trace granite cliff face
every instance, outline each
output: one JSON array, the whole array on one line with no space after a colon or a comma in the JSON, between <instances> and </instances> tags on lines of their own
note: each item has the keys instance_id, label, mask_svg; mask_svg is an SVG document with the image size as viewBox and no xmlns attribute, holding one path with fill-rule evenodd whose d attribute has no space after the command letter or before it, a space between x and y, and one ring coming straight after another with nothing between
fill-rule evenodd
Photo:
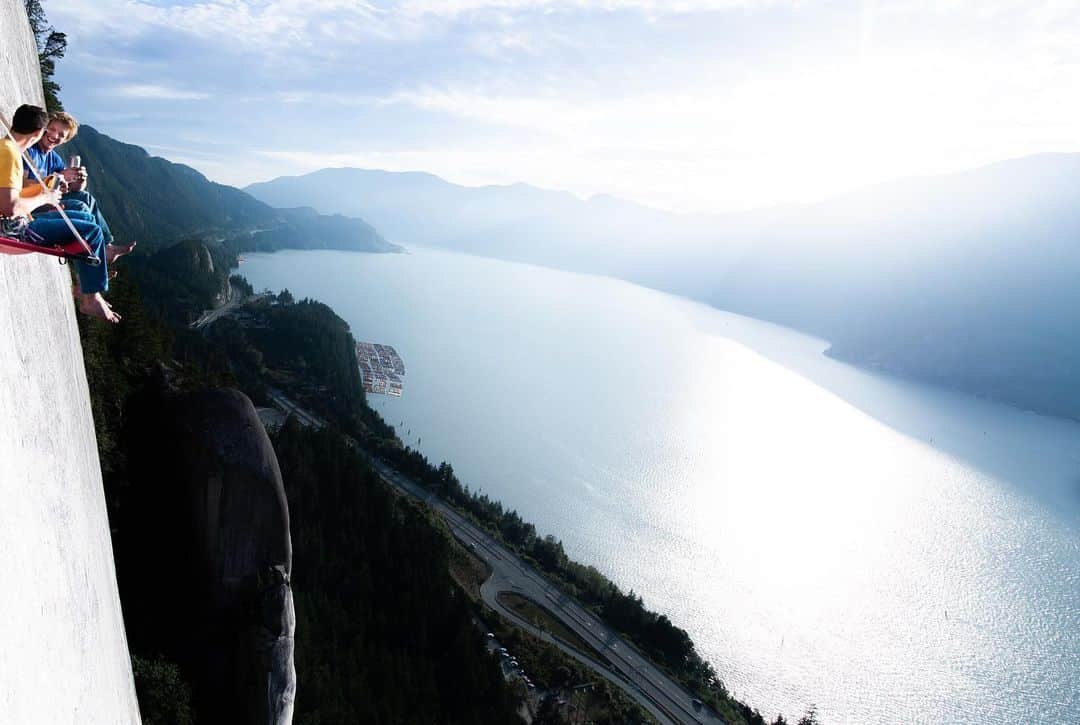
<instances>
[{"instance_id":1,"label":"granite cliff face","mask_svg":"<svg viewBox=\"0 0 1080 725\"><path fill-rule=\"evenodd\" d=\"M293 658L295 619L290 582L292 559L288 509L282 480L273 448L250 400L234 389L186 395L176 403L175 470L183 477L192 515L193 550L203 568L205 590L207 683L224 704L218 711L236 713L228 722L291 723L296 680Z\"/></svg>"},{"instance_id":2,"label":"granite cliff face","mask_svg":"<svg viewBox=\"0 0 1080 725\"><path fill-rule=\"evenodd\" d=\"M68 267L42 255L0 255L0 505L0 643L0 721L7 723L140 723L127 636L148 642L147 631L182 666L195 687L200 722L291 723L296 679L293 663L294 610L290 587L291 561L288 509L274 452L249 400L235 390L182 394L164 391L132 413L124 445L147 474L134 492L111 492L126 502L109 521ZM21 1L0 0L0 114L7 120L21 103L44 105L36 49ZM227 294L227 270L217 270L205 245L180 249L191 254L191 264L212 278L224 277L223 295ZM121 587L128 617L121 616ZM109 524L115 528L117 560Z\"/></svg>"},{"instance_id":3,"label":"granite cliff face","mask_svg":"<svg viewBox=\"0 0 1080 725\"><path fill-rule=\"evenodd\" d=\"M158 649L182 667L193 685L197 711L206 722L287 724L291 722L296 683L293 655L295 620L290 582L292 559L288 508L277 460L270 441L248 397L235 390L177 393L164 384L160 390L147 392L130 410L132 463L137 483L120 516L118 542L121 589L130 606L128 619L133 641Z\"/></svg>"},{"instance_id":4,"label":"granite cliff face","mask_svg":"<svg viewBox=\"0 0 1080 725\"><path fill-rule=\"evenodd\" d=\"M136 723L140 720L113 562L113 553L81 347L72 302L69 271L50 257L0 255L0 480L0 643L0 720L12 723ZM0 114L9 121L14 108L23 103L43 104L37 57L22 1L0 0Z\"/></svg>"},{"instance_id":5,"label":"granite cliff face","mask_svg":"<svg viewBox=\"0 0 1080 725\"><path fill-rule=\"evenodd\" d=\"M224 261L215 265L214 254L204 242L189 240L174 245L160 251L153 257L153 264L165 274L178 279L183 279L187 284L196 288L204 295L204 300L215 308L225 304L231 297L230 271Z\"/></svg>"}]
</instances>

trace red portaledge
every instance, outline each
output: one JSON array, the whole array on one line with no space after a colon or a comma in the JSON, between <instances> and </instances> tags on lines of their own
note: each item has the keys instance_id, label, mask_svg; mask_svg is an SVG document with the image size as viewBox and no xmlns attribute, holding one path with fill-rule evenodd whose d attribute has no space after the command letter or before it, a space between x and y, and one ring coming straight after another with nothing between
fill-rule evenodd
<instances>
[{"instance_id":1,"label":"red portaledge","mask_svg":"<svg viewBox=\"0 0 1080 725\"><path fill-rule=\"evenodd\" d=\"M0 236L0 254L18 255L32 253L39 253L57 257L63 259L72 259L81 260L93 264L101 263L95 256L86 253L86 248L79 242L74 240L61 246L49 247Z\"/></svg>"}]
</instances>

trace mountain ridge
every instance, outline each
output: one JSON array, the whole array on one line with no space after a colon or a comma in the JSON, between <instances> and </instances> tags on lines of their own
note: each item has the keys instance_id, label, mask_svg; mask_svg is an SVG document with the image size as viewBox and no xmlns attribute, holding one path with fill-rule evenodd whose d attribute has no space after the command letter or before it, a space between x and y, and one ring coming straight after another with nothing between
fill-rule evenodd
<instances>
[{"instance_id":1,"label":"mountain ridge","mask_svg":"<svg viewBox=\"0 0 1080 725\"><path fill-rule=\"evenodd\" d=\"M276 209L233 187L211 181L195 169L151 154L141 147L116 140L87 125L82 125L77 136L59 149L66 156L79 154L90 175L89 190L96 196L117 240L135 239L152 251L189 238L207 238L211 241L228 241L239 250L271 250L286 246L300 248L328 248L385 252L400 251L399 247L389 244L367 221L331 215L313 215L294 208Z\"/></svg>"},{"instance_id":2,"label":"mountain ridge","mask_svg":"<svg viewBox=\"0 0 1080 725\"><path fill-rule=\"evenodd\" d=\"M608 275L814 334L832 342L831 354L845 360L996 399L1043 413L1080 419L1080 357L1080 295L1074 291L1068 270L1080 269L1080 253L1071 242L1080 236L1080 153L1044 153L996 162L956 173L900 179L849 192L825 201L708 217L683 216L624 204L590 203L565 193L464 187L443 182L437 197L409 186L409 178L382 171L380 183L392 178L394 186L369 194L364 186L375 178L349 169L334 170L337 191L312 200L303 175L251 186L252 195L270 202L282 194L314 204L322 212L361 213L398 241L588 273Z\"/></svg>"}]
</instances>

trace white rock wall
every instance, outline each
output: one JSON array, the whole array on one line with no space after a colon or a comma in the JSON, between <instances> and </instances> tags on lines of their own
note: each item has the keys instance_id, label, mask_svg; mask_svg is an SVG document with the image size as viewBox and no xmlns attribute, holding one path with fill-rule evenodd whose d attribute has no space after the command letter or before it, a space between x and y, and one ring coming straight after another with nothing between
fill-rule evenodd
<instances>
[{"instance_id":1,"label":"white rock wall","mask_svg":"<svg viewBox=\"0 0 1080 725\"><path fill-rule=\"evenodd\" d=\"M116 582L111 542L80 343L75 320L68 269L51 257L0 255L0 725L123 724L140 722ZM21 0L0 0L0 113L8 122L15 107L26 102L42 105L41 84L34 45Z\"/></svg>"}]
</instances>

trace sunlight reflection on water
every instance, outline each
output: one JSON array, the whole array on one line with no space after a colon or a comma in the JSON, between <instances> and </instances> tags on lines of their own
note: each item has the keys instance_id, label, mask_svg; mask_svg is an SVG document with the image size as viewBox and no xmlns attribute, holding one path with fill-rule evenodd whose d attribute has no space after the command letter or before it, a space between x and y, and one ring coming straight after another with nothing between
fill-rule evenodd
<instances>
[{"instance_id":1,"label":"sunlight reflection on water","mask_svg":"<svg viewBox=\"0 0 1080 725\"><path fill-rule=\"evenodd\" d=\"M827 722L1080 722L1080 426L857 370L822 356L824 342L616 281L440 252L416 250L409 256L315 252L251 255L242 271L258 286L284 287L331 304L361 338L393 344L406 360L406 394L400 401L373 396L372 404L394 425L403 419L431 460L450 459L462 480L516 508L541 531L559 535L571 556L597 567L688 631L731 689L770 717L782 710L791 720L815 702Z\"/></svg>"}]
</instances>

